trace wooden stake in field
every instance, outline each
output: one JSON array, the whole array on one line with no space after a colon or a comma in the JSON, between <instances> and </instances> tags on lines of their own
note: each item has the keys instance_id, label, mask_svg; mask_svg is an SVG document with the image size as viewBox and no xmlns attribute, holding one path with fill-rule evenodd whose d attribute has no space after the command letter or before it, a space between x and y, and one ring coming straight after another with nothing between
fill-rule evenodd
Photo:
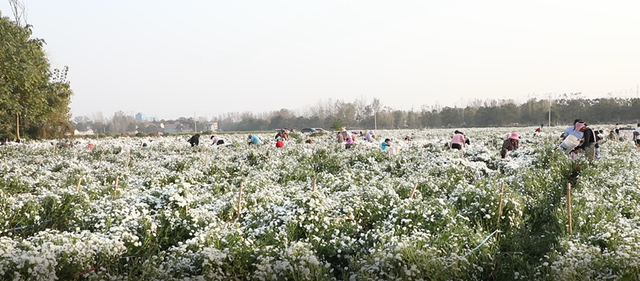
<instances>
[{"instance_id":1,"label":"wooden stake in field","mask_svg":"<svg viewBox=\"0 0 640 281\"><path fill-rule=\"evenodd\" d=\"M568 183L567 186L567 201L568 213L569 231L571 235L572 233L572 214L571 195L571 183Z\"/></svg>"},{"instance_id":2,"label":"wooden stake in field","mask_svg":"<svg viewBox=\"0 0 640 281\"><path fill-rule=\"evenodd\" d=\"M82 180L81 176L78 180L76 192L78 193L79 192Z\"/></svg>"},{"instance_id":3,"label":"wooden stake in field","mask_svg":"<svg viewBox=\"0 0 640 281\"><path fill-rule=\"evenodd\" d=\"M98 167L99 166L101 166L101 162L103 161L104 153L103 151L101 154L100 160L99 163Z\"/></svg>"},{"instance_id":4,"label":"wooden stake in field","mask_svg":"<svg viewBox=\"0 0 640 281\"><path fill-rule=\"evenodd\" d=\"M128 168L129 167L130 157L130 153L128 153L127 156L126 162L125 166Z\"/></svg>"},{"instance_id":5,"label":"wooden stake in field","mask_svg":"<svg viewBox=\"0 0 640 281\"><path fill-rule=\"evenodd\" d=\"M313 182L313 186L312 193L315 193L316 191L316 178L314 178Z\"/></svg>"},{"instance_id":6,"label":"wooden stake in field","mask_svg":"<svg viewBox=\"0 0 640 281\"><path fill-rule=\"evenodd\" d=\"M17 140L20 141L20 124L19 119L20 121L19 115L20 114L16 112L16 132Z\"/></svg>"},{"instance_id":7,"label":"wooden stake in field","mask_svg":"<svg viewBox=\"0 0 640 281\"><path fill-rule=\"evenodd\" d=\"M115 182L115 186L113 195L113 199L115 200L117 195L118 185L119 180L119 176L117 176Z\"/></svg>"},{"instance_id":8,"label":"wooden stake in field","mask_svg":"<svg viewBox=\"0 0 640 281\"><path fill-rule=\"evenodd\" d=\"M502 207L503 199L504 187L505 185L503 181L501 185L501 190L499 202L498 219L498 227L500 227L500 224L502 212ZM498 233L496 233L496 240L498 237Z\"/></svg>"},{"instance_id":9,"label":"wooden stake in field","mask_svg":"<svg viewBox=\"0 0 640 281\"><path fill-rule=\"evenodd\" d=\"M244 183L242 182L241 181L239 192L238 202L237 207L237 217L236 221L239 220L241 211L241 206L242 192Z\"/></svg>"},{"instance_id":10,"label":"wooden stake in field","mask_svg":"<svg viewBox=\"0 0 640 281\"><path fill-rule=\"evenodd\" d=\"M417 181L414 187L410 196L410 199L413 199L417 188L419 184Z\"/></svg>"},{"instance_id":11,"label":"wooden stake in field","mask_svg":"<svg viewBox=\"0 0 640 281\"><path fill-rule=\"evenodd\" d=\"M210 154L210 150L207 150L205 162L205 166L208 166Z\"/></svg>"},{"instance_id":12,"label":"wooden stake in field","mask_svg":"<svg viewBox=\"0 0 640 281\"><path fill-rule=\"evenodd\" d=\"M189 204L185 205L185 215L187 215L188 217L189 209L189 205L187 205Z\"/></svg>"}]
</instances>

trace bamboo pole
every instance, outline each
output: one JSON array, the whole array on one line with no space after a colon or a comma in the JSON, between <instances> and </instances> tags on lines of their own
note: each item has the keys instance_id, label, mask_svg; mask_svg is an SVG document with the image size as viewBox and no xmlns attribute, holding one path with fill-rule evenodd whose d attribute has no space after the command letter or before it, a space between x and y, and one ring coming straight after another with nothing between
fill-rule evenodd
<instances>
[{"instance_id":1,"label":"bamboo pole","mask_svg":"<svg viewBox=\"0 0 640 281\"><path fill-rule=\"evenodd\" d=\"M567 186L567 202L568 212L569 230L570 234L572 234L572 214L571 195L571 183L568 183Z\"/></svg>"},{"instance_id":2,"label":"bamboo pole","mask_svg":"<svg viewBox=\"0 0 640 281\"><path fill-rule=\"evenodd\" d=\"M115 186L113 196L114 201L116 198L118 188L119 176L117 176L115 182Z\"/></svg>"},{"instance_id":3,"label":"bamboo pole","mask_svg":"<svg viewBox=\"0 0 640 281\"><path fill-rule=\"evenodd\" d=\"M419 184L417 181L416 184L415 184L411 194L410 197L410 199L413 199L417 188Z\"/></svg>"},{"instance_id":4,"label":"bamboo pole","mask_svg":"<svg viewBox=\"0 0 640 281\"><path fill-rule=\"evenodd\" d=\"M314 178L313 182L313 186L312 193L315 193L316 191L316 178Z\"/></svg>"},{"instance_id":5,"label":"bamboo pole","mask_svg":"<svg viewBox=\"0 0 640 281\"><path fill-rule=\"evenodd\" d=\"M499 202L498 219L498 227L500 227L500 224L502 212L503 196L504 191L504 187L505 185L503 181L501 185L501 190ZM496 233L496 239L498 238L498 234L500 233Z\"/></svg>"},{"instance_id":6,"label":"bamboo pole","mask_svg":"<svg viewBox=\"0 0 640 281\"><path fill-rule=\"evenodd\" d=\"M16 113L16 132L17 140L20 141L20 130L19 117L19 113Z\"/></svg>"},{"instance_id":7,"label":"bamboo pole","mask_svg":"<svg viewBox=\"0 0 640 281\"><path fill-rule=\"evenodd\" d=\"M189 209L189 205L187 205L189 204L185 205L185 215L187 215L188 217Z\"/></svg>"},{"instance_id":8,"label":"bamboo pole","mask_svg":"<svg viewBox=\"0 0 640 281\"><path fill-rule=\"evenodd\" d=\"M208 166L210 154L210 150L207 150L207 152L205 162L205 166Z\"/></svg>"},{"instance_id":9,"label":"bamboo pole","mask_svg":"<svg viewBox=\"0 0 640 281\"><path fill-rule=\"evenodd\" d=\"M79 192L82 180L81 176L78 180L76 191L77 192Z\"/></svg>"},{"instance_id":10,"label":"bamboo pole","mask_svg":"<svg viewBox=\"0 0 640 281\"><path fill-rule=\"evenodd\" d=\"M499 204L498 221L499 223L501 219L502 209L503 200L504 186L505 186L504 182L502 182L501 187L500 199Z\"/></svg>"},{"instance_id":11,"label":"bamboo pole","mask_svg":"<svg viewBox=\"0 0 640 281\"><path fill-rule=\"evenodd\" d=\"M241 206L242 192L244 183L242 182L241 181L240 187L238 200L237 209L237 217L236 221L239 220L241 211Z\"/></svg>"},{"instance_id":12,"label":"bamboo pole","mask_svg":"<svg viewBox=\"0 0 640 281\"><path fill-rule=\"evenodd\" d=\"M130 157L130 153L127 154L126 165L124 165L128 168L129 167Z\"/></svg>"}]
</instances>

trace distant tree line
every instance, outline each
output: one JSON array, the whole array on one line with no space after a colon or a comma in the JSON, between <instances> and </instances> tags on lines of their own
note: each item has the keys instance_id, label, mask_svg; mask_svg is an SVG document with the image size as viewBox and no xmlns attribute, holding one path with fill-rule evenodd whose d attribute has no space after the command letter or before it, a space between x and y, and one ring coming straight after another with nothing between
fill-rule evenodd
<instances>
[{"instance_id":1,"label":"distant tree line","mask_svg":"<svg viewBox=\"0 0 640 281\"><path fill-rule=\"evenodd\" d=\"M258 131L285 128L315 128L334 129L344 126L355 129L401 129L518 126L547 126L550 120L552 125L569 125L575 118L580 118L590 123L637 123L640 119L640 98L607 98L589 99L581 98L579 93L574 93L552 101L549 115L549 100L531 99L523 103L518 103L512 100L476 100L464 107L423 106L419 111L409 110L398 110L382 105L377 98L369 102L357 98L353 103L340 100L322 100L298 112L287 109L281 109L277 111L258 113L246 112L242 113L236 112L224 113L207 121L207 117L189 118L181 117L174 120L162 120L155 122L136 120L132 113L117 112L110 118L104 118L101 113L94 113L91 117L83 116L75 117L72 123L77 130L81 131L91 127L95 133L105 133L118 134L136 132L148 133L162 131L159 124L179 124L176 129L180 130L184 127L190 130L196 123L199 132L208 130L203 126L210 122L217 122L220 130L227 131Z\"/></svg>"},{"instance_id":2,"label":"distant tree line","mask_svg":"<svg viewBox=\"0 0 640 281\"><path fill-rule=\"evenodd\" d=\"M250 112L240 113L225 113L216 119L220 128L226 131L244 131L267 130L279 128L295 128L318 127L329 129L345 126L350 128L367 129L376 127L380 129L402 129L462 127L527 126L548 125L550 119L552 125L563 125L571 123L577 117L592 123L636 123L640 118L640 98L604 98L590 99L580 98L580 93L574 93L552 101L549 108L549 100L531 99L523 103L517 103L512 100L476 100L464 107L456 107L424 106L418 111L397 110L383 105L376 98L370 104L359 100L353 102L335 101L322 101L298 114L293 111L285 109L268 113L256 114Z\"/></svg>"}]
</instances>

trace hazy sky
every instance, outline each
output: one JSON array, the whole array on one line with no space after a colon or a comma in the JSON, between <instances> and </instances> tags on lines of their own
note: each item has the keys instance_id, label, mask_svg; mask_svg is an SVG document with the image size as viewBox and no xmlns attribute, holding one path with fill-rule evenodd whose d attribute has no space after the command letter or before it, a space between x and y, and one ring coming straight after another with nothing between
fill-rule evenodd
<instances>
[{"instance_id":1,"label":"hazy sky","mask_svg":"<svg viewBox=\"0 0 640 281\"><path fill-rule=\"evenodd\" d=\"M370 100L376 96L384 104L395 108L419 110L421 105L456 105L475 99L498 98L526 99L531 93L543 98L549 93L583 92L586 97L606 96L611 92L635 97L636 86L640 81L640 1L327 1L175 1L157 0L151 1L23 0L28 7L28 22L34 26L34 35L47 41L46 49L54 67L70 66L69 78L74 92L71 107L73 115L88 115L99 110L107 117L119 110L164 118L199 115L211 117L228 111L268 111L283 108L298 109L322 99L341 99L348 101L364 96ZM8 2L0 0L2 16L10 16Z\"/></svg>"}]
</instances>

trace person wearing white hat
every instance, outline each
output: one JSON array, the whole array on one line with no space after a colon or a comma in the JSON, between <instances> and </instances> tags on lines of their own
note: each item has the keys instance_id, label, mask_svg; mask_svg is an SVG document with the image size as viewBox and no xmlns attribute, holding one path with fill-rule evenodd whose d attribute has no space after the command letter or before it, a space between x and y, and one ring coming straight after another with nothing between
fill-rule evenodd
<instances>
[{"instance_id":1,"label":"person wearing white hat","mask_svg":"<svg viewBox=\"0 0 640 281\"><path fill-rule=\"evenodd\" d=\"M519 135L517 132L513 132L513 133L509 135L507 139L504 142L501 151L501 157L504 158L506 157L508 151L513 151L519 148Z\"/></svg>"}]
</instances>

